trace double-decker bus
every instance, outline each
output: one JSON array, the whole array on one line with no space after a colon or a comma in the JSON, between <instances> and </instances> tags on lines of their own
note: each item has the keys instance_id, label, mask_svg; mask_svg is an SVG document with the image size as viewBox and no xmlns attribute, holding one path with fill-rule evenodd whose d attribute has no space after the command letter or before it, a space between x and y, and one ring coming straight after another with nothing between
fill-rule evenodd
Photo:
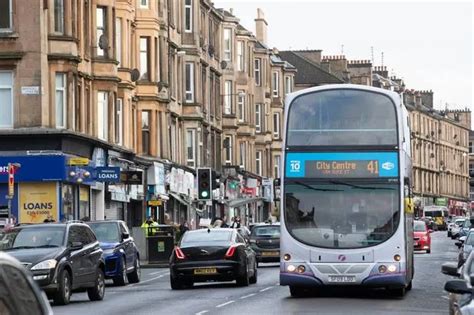
<instances>
[{"instance_id":1,"label":"double-decker bus","mask_svg":"<svg viewBox=\"0 0 474 315\"><path fill-rule=\"evenodd\" d=\"M317 292L321 287L348 285L386 288L392 295L403 296L412 286L413 270L413 207L411 201L411 177L410 136L407 111L399 94L382 89L356 85L327 85L303 90L287 95L285 109L284 169L281 181L281 239L280 284L289 286L292 296L306 295L308 291Z\"/></svg>"}]
</instances>

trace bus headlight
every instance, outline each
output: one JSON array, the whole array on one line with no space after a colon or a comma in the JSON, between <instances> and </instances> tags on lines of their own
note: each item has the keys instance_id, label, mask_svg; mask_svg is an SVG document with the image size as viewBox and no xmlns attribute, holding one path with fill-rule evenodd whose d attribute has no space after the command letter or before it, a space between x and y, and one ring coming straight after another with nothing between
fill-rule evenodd
<instances>
[{"instance_id":1,"label":"bus headlight","mask_svg":"<svg viewBox=\"0 0 474 315\"><path fill-rule=\"evenodd\" d=\"M385 273L387 271L387 267L384 265L380 265L378 268L379 273Z\"/></svg>"},{"instance_id":2,"label":"bus headlight","mask_svg":"<svg viewBox=\"0 0 474 315\"><path fill-rule=\"evenodd\" d=\"M387 270L392 273L396 271L397 269L398 268L394 265L392 264L388 266Z\"/></svg>"},{"instance_id":3,"label":"bus headlight","mask_svg":"<svg viewBox=\"0 0 474 315\"><path fill-rule=\"evenodd\" d=\"M298 273L302 274L303 273L305 272L305 266L303 265L299 265L297 269Z\"/></svg>"},{"instance_id":4,"label":"bus headlight","mask_svg":"<svg viewBox=\"0 0 474 315\"><path fill-rule=\"evenodd\" d=\"M291 259L291 255L289 254L284 254L283 258L285 261L289 261Z\"/></svg>"},{"instance_id":5,"label":"bus headlight","mask_svg":"<svg viewBox=\"0 0 474 315\"><path fill-rule=\"evenodd\" d=\"M287 267L287 271L290 272L294 272L296 270L296 266L292 265L288 265Z\"/></svg>"},{"instance_id":6,"label":"bus headlight","mask_svg":"<svg viewBox=\"0 0 474 315\"><path fill-rule=\"evenodd\" d=\"M394 255L394 260L396 261L400 261L401 260L401 256L399 254L395 254L397 255Z\"/></svg>"}]
</instances>

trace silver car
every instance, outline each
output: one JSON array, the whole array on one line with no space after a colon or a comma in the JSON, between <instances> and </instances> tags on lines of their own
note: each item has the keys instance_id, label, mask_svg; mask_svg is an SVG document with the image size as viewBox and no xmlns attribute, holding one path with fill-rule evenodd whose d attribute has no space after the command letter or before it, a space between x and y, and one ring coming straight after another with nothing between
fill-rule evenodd
<instances>
[{"instance_id":1,"label":"silver car","mask_svg":"<svg viewBox=\"0 0 474 315\"><path fill-rule=\"evenodd\" d=\"M450 223L451 225L452 226L448 227L448 237L449 235L452 239L456 239L459 235L459 233L462 227L464 222L466 219L464 218L462 219L456 219L454 222Z\"/></svg>"}]
</instances>

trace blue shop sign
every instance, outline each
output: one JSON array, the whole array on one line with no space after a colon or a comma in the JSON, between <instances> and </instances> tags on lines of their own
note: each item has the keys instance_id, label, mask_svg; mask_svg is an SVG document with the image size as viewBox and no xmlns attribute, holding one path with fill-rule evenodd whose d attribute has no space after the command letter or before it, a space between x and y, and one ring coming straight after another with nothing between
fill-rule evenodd
<instances>
[{"instance_id":1,"label":"blue shop sign","mask_svg":"<svg viewBox=\"0 0 474 315\"><path fill-rule=\"evenodd\" d=\"M100 182L111 182L115 183L120 182L120 167L96 167L96 170L95 179Z\"/></svg>"},{"instance_id":2,"label":"blue shop sign","mask_svg":"<svg viewBox=\"0 0 474 315\"><path fill-rule=\"evenodd\" d=\"M21 164L21 168L18 169L15 174L15 182L30 182L53 181L63 181L66 177L66 155L35 155L33 156L0 156L0 183L4 183L8 182L8 163L17 163Z\"/></svg>"}]
</instances>

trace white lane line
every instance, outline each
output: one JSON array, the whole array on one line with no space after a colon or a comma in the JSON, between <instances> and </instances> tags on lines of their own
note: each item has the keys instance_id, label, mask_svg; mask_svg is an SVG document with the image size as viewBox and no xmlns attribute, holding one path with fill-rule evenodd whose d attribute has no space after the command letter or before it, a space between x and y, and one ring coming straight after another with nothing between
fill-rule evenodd
<instances>
[{"instance_id":1,"label":"white lane line","mask_svg":"<svg viewBox=\"0 0 474 315\"><path fill-rule=\"evenodd\" d=\"M206 313L210 311L207 310L204 310L202 311L194 314L197 315L201 315Z\"/></svg>"},{"instance_id":2,"label":"white lane line","mask_svg":"<svg viewBox=\"0 0 474 315\"><path fill-rule=\"evenodd\" d=\"M150 275L153 275L163 273L167 271L159 270L161 271L158 271L150 273Z\"/></svg>"},{"instance_id":3,"label":"white lane line","mask_svg":"<svg viewBox=\"0 0 474 315\"><path fill-rule=\"evenodd\" d=\"M230 304L236 302L232 300L218 305L217 304L216 308L219 308Z\"/></svg>"},{"instance_id":4,"label":"white lane line","mask_svg":"<svg viewBox=\"0 0 474 315\"><path fill-rule=\"evenodd\" d=\"M269 287L259 290L259 292L263 292L271 289L274 287Z\"/></svg>"},{"instance_id":5,"label":"white lane line","mask_svg":"<svg viewBox=\"0 0 474 315\"><path fill-rule=\"evenodd\" d=\"M168 274L170 273L167 273L167 274L163 274L156 277L145 280L135 284L129 285L132 286L139 285L145 283L156 280L163 277L164 276Z\"/></svg>"},{"instance_id":6,"label":"white lane line","mask_svg":"<svg viewBox=\"0 0 474 315\"><path fill-rule=\"evenodd\" d=\"M240 297L240 299L244 299L257 295L254 293L253 293Z\"/></svg>"}]
</instances>

